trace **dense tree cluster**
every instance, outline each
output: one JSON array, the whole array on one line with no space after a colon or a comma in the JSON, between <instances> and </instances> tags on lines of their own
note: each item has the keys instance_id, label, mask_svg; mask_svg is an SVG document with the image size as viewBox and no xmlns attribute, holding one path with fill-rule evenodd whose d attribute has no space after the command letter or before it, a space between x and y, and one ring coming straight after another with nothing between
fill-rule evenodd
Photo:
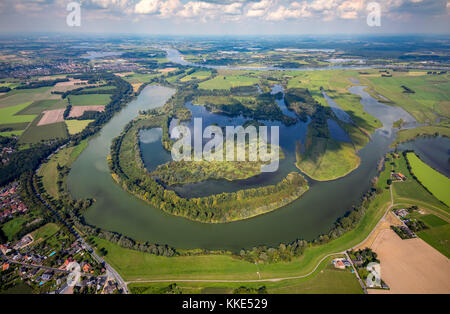
<instances>
[{"instance_id":1,"label":"dense tree cluster","mask_svg":"<svg viewBox=\"0 0 450 314\"><path fill-rule=\"evenodd\" d=\"M18 150L11 154L9 156L10 161L6 164L0 167L0 187L18 178L22 174L28 171L32 171L49 155L58 147L63 144L66 140L61 140L48 144L39 144L27 149Z\"/></svg>"},{"instance_id":2,"label":"dense tree cluster","mask_svg":"<svg viewBox=\"0 0 450 314\"><path fill-rule=\"evenodd\" d=\"M58 83L64 82L68 82L70 80L67 78L61 78L59 79L51 80L47 80L33 81L28 83L28 84L16 86L18 87L14 88L18 90L25 89L34 89L44 87L48 87L56 85Z\"/></svg>"},{"instance_id":3,"label":"dense tree cluster","mask_svg":"<svg viewBox=\"0 0 450 314\"><path fill-rule=\"evenodd\" d=\"M200 198L187 199L179 196L173 191L166 189L147 173L141 162L135 160L141 160L136 128L131 123L126 126L124 131L118 138L114 139L111 148L111 158L109 162L110 168L125 189L154 206L166 212L198 221L214 223L220 223L247 218L270 211L285 205L296 199L308 189L307 181L297 172L290 173L287 177L277 184L229 193L223 193ZM137 149L136 157L131 160L127 160L127 162L139 171L133 171L133 174L125 173L121 167L120 152L124 137L131 131L134 148Z\"/></svg>"},{"instance_id":4,"label":"dense tree cluster","mask_svg":"<svg viewBox=\"0 0 450 314\"><path fill-rule=\"evenodd\" d=\"M288 244L281 243L278 247L271 247L263 246L255 247L250 250L240 250L239 257L243 259L252 263L274 263L282 261L290 261L292 258L300 256L304 253L304 251L309 245L307 241L298 239Z\"/></svg>"}]
</instances>

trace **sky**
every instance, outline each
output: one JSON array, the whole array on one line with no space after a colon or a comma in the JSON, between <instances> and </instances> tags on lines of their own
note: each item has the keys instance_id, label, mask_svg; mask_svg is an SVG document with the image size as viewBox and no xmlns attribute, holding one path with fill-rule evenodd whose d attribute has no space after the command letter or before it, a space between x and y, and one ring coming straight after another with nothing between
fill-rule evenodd
<instances>
[{"instance_id":1,"label":"sky","mask_svg":"<svg viewBox=\"0 0 450 314\"><path fill-rule=\"evenodd\" d=\"M290 35L313 34L397 34L401 33L418 34L429 33L448 34L450 29L450 0L262 0L0 0L0 33L19 32L122 33L149 34L194 35L272 35L281 34ZM80 26L69 26L66 21L69 13L67 7L70 2L80 3ZM373 17L378 13L367 10L370 2L376 3L375 7L379 8L380 24L376 26L369 26L367 20L369 14Z\"/></svg>"}]
</instances>

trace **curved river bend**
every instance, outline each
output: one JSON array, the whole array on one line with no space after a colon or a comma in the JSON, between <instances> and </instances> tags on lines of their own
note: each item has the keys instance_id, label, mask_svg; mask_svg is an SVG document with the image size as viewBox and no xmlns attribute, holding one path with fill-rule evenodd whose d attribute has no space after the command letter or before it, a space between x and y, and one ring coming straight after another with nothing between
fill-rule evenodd
<instances>
[{"instance_id":1,"label":"curved river bend","mask_svg":"<svg viewBox=\"0 0 450 314\"><path fill-rule=\"evenodd\" d=\"M70 190L74 198L95 198L96 202L85 216L88 223L113 231L119 232L138 240L166 244L179 248L197 248L238 250L242 248L248 248L258 245L277 245L281 242L289 242L297 238L311 239L329 230L336 219L348 211L368 188L371 179L376 173L376 164L386 151L394 136L391 126L393 122L401 118L406 121L414 122L412 117L400 108L387 106L378 102L365 92L363 86L353 86L350 91L361 96L361 101L366 111L382 121L383 127L374 133L370 142L359 153L361 164L359 168L343 178L327 182L310 181L311 189L296 201L273 212L250 219L226 224L203 224L170 215L152 207L128 193L113 181L107 165L107 156L110 152L110 146L113 138L119 135L124 126L131 120L138 115L138 111L162 106L175 91L158 85L144 88L139 96L107 123L96 137L90 140L89 145L73 165L68 180ZM141 137L141 146L144 154L150 154L157 163L164 162L165 158L159 141L160 131L154 129L148 134ZM306 128L299 127L296 131L300 135Z\"/></svg>"}]
</instances>

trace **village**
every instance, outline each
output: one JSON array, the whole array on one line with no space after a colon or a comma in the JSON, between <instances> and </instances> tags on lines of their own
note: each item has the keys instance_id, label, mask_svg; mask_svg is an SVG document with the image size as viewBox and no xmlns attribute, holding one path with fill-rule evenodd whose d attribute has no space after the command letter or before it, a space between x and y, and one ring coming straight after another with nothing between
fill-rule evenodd
<instances>
[{"instance_id":1,"label":"village","mask_svg":"<svg viewBox=\"0 0 450 314\"><path fill-rule=\"evenodd\" d=\"M18 195L17 191L19 183L15 182L5 187L0 190L0 221L10 217L15 214L21 212L26 212L28 209L26 205L21 201Z\"/></svg>"},{"instance_id":2,"label":"village","mask_svg":"<svg viewBox=\"0 0 450 314\"><path fill-rule=\"evenodd\" d=\"M17 293L34 293L66 294L79 293L102 294L120 293L117 283L107 272L104 265L96 260L82 242L56 223L48 222L33 211L29 211L27 207L20 197L20 186L18 181L0 189L0 227L3 233L6 225L7 235L3 234L0 249L0 290L6 290L11 286L18 290ZM80 280L71 285L68 284L74 263L80 267ZM14 229L16 224L27 232L22 237L20 232L12 233L10 226Z\"/></svg>"}]
</instances>

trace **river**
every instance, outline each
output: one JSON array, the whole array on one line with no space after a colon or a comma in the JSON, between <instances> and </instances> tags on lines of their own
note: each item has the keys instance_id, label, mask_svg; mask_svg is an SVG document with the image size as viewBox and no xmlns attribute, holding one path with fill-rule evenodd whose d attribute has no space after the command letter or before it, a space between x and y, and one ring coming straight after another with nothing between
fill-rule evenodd
<instances>
[{"instance_id":1,"label":"river","mask_svg":"<svg viewBox=\"0 0 450 314\"><path fill-rule=\"evenodd\" d=\"M205 224L170 215L152 207L123 190L119 185L114 182L109 172L106 159L109 153L112 139L119 135L124 126L137 115L138 111L162 106L175 91L166 87L152 86L144 89L139 96L113 117L102 129L98 135L90 140L88 146L73 165L68 178L69 189L74 198L95 198L96 202L85 215L87 222L105 229L119 232L138 240L166 244L179 248L229 249L236 251L242 248L250 248L257 245L277 245L281 242L289 242L297 238L312 239L330 229L334 222L352 207L368 189L371 178L376 174L376 165L396 135L391 123L401 118L410 123L414 123L414 119L402 109L382 104L365 92L363 86L354 86L349 90L353 93L359 95L365 110L383 123L383 127L372 134L372 139L358 154L361 158L361 165L347 176L333 181L325 182L309 181L311 189L299 199L289 205L264 215L241 221L224 224ZM169 160L160 143L161 129L153 129L141 133L140 139L146 167L150 168ZM249 186L278 180L287 172L294 170L295 155L290 153L289 146L284 146L286 157L280 164L280 169L274 174L248 179ZM226 188L233 190L237 187L235 182L208 182L190 186L189 191L183 191L191 195L209 193ZM290 129L280 130L280 137L293 148L294 140L302 137L306 131L306 123L299 123ZM203 107L187 103L188 108L192 110L194 115L212 119ZM241 117L232 119L237 123Z\"/></svg>"}]
</instances>

